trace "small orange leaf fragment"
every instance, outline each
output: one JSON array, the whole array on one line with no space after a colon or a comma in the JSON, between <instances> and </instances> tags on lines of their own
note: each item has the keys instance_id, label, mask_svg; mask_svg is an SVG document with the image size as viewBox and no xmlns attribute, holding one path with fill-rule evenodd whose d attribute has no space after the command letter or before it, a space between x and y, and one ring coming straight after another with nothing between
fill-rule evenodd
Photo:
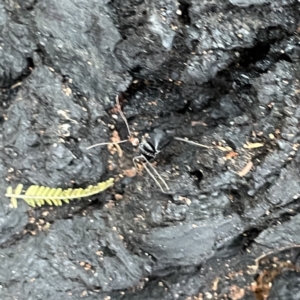
<instances>
[{"instance_id":1,"label":"small orange leaf fragment","mask_svg":"<svg viewBox=\"0 0 300 300\"><path fill-rule=\"evenodd\" d=\"M201 121L192 121L191 124L191 126L197 126L198 125L207 126L207 124L205 122Z\"/></svg>"},{"instance_id":2,"label":"small orange leaf fragment","mask_svg":"<svg viewBox=\"0 0 300 300\"><path fill-rule=\"evenodd\" d=\"M120 141L119 133L115 130L113 130L111 140L113 143L121 142Z\"/></svg>"},{"instance_id":3,"label":"small orange leaf fragment","mask_svg":"<svg viewBox=\"0 0 300 300\"><path fill-rule=\"evenodd\" d=\"M212 289L213 291L217 291L218 290L218 286L220 279L220 277L217 277L213 280L212 285Z\"/></svg>"},{"instance_id":4,"label":"small orange leaf fragment","mask_svg":"<svg viewBox=\"0 0 300 300\"><path fill-rule=\"evenodd\" d=\"M131 137L127 140L134 146L138 146L139 144L139 139L135 137L131 136L133 137Z\"/></svg>"},{"instance_id":5,"label":"small orange leaf fragment","mask_svg":"<svg viewBox=\"0 0 300 300\"><path fill-rule=\"evenodd\" d=\"M124 175L128 177L132 177L136 176L137 172L136 168L132 168L130 169L124 170Z\"/></svg>"},{"instance_id":6,"label":"small orange leaf fragment","mask_svg":"<svg viewBox=\"0 0 300 300\"><path fill-rule=\"evenodd\" d=\"M264 146L264 143L246 143L248 144L244 144L244 148L248 149L252 149L259 148Z\"/></svg>"},{"instance_id":7,"label":"small orange leaf fragment","mask_svg":"<svg viewBox=\"0 0 300 300\"><path fill-rule=\"evenodd\" d=\"M119 194L115 194L114 196L116 200L122 200L123 199L123 195Z\"/></svg>"},{"instance_id":8,"label":"small orange leaf fragment","mask_svg":"<svg viewBox=\"0 0 300 300\"><path fill-rule=\"evenodd\" d=\"M123 156L123 152L121 148L118 143L121 141L120 136L119 138L119 134L115 129L112 133L112 135L111 140L113 144L114 142L114 147L117 149L119 157L122 157Z\"/></svg>"},{"instance_id":9,"label":"small orange leaf fragment","mask_svg":"<svg viewBox=\"0 0 300 300\"><path fill-rule=\"evenodd\" d=\"M240 177L243 177L250 172L250 171L253 166L253 162L251 161L249 161L246 165L238 174Z\"/></svg>"},{"instance_id":10,"label":"small orange leaf fragment","mask_svg":"<svg viewBox=\"0 0 300 300\"><path fill-rule=\"evenodd\" d=\"M117 149L118 153L118 156L121 157L123 156L123 152L120 146L118 145L120 144L114 144L114 145Z\"/></svg>"},{"instance_id":11,"label":"small orange leaf fragment","mask_svg":"<svg viewBox=\"0 0 300 300\"><path fill-rule=\"evenodd\" d=\"M220 146L216 146L214 147L224 152L232 151L232 148L231 147L227 147L226 145L226 147Z\"/></svg>"},{"instance_id":12,"label":"small orange leaf fragment","mask_svg":"<svg viewBox=\"0 0 300 300\"><path fill-rule=\"evenodd\" d=\"M232 285L230 288L230 298L233 300L240 300L244 298L245 294L245 289L243 288L241 288L235 285Z\"/></svg>"},{"instance_id":13,"label":"small orange leaf fragment","mask_svg":"<svg viewBox=\"0 0 300 300\"><path fill-rule=\"evenodd\" d=\"M238 153L234 151L232 151L228 153L225 158L228 160L229 159L230 159L234 158L238 156Z\"/></svg>"}]
</instances>

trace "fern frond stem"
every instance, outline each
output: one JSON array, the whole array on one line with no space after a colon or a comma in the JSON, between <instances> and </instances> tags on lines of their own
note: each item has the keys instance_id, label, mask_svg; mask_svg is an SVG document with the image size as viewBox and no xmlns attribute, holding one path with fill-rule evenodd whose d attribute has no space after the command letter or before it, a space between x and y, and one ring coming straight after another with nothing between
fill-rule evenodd
<instances>
[{"instance_id":1,"label":"fern frond stem","mask_svg":"<svg viewBox=\"0 0 300 300\"><path fill-rule=\"evenodd\" d=\"M84 193L85 189L82 190L83 193L80 195L72 195L74 196L69 195L63 196L65 195L51 196L35 196L18 194L10 193L6 193L5 196L9 197L13 197L21 199L47 199L45 198L54 199L58 199L62 200L67 199L75 199L88 197L99 193L103 191L113 185L113 179L112 181L108 180L107 182L102 182L107 184L102 188L99 188L87 193ZM62 193L66 192L68 190L62 190ZM91 187L95 188L98 186L93 186ZM76 190L78 189L73 189L73 191Z\"/></svg>"},{"instance_id":2,"label":"fern frond stem","mask_svg":"<svg viewBox=\"0 0 300 300\"><path fill-rule=\"evenodd\" d=\"M101 192L99 191L95 191L97 192L92 192L87 194L75 196L53 196L49 197L50 198L48 199L53 199L57 200L58 199L62 200L67 199L75 199L88 197L97 194ZM19 195L11 194L5 194L5 196L10 197L15 197L21 199L44 199L48 198L47 196L35 196L25 195L17 194Z\"/></svg>"}]
</instances>

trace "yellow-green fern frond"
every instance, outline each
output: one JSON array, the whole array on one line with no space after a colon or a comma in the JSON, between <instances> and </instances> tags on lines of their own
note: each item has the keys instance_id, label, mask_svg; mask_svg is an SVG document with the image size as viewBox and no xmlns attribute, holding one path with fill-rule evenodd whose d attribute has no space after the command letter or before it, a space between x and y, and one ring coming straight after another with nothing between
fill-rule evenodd
<instances>
[{"instance_id":1,"label":"yellow-green fern frond","mask_svg":"<svg viewBox=\"0 0 300 300\"><path fill-rule=\"evenodd\" d=\"M8 187L5 195L11 199L11 203L14 208L17 208L17 198L22 199L26 202L32 207L41 206L46 203L52 205L61 206L63 202L69 203L70 200L86 197L97 194L103 191L113 185L115 179L111 178L106 181L98 183L97 185L91 185L84 189L80 188L74 189L68 188L70 189L63 190L60 188L53 188L41 186L32 185L26 190L24 194L21 194L23 189L23 184L18 184L14 191L11 186Z\"/></svg>"}]
</instances>

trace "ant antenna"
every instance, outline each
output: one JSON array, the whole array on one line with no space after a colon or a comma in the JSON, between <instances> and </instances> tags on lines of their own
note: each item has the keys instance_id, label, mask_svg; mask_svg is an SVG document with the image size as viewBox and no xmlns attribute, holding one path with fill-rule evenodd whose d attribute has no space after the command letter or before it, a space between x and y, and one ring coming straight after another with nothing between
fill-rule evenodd
<instances>
[{"instance_id":1,"label":"ant antenna","mask_svg":"<svg viewBox=\"0 0 300 300\"><path fill-rule=\"evenodd\" d=\"M113 142L105 142L92 145L86 148L86 149L90 149L98 146L107 145L113 145L123 143L128 142L128 140L121 140L123 141Z\"/></svg>"},{"instance_id":2,"label":"ant antenna","mask_svg":"<svg viewBox=\"0 0 300 300\"><path fill-rule=\"evenodd\" d=\"M135 137L134 139L130 130L129 125L125 116L121 109L121 106L119 101L119 97L117 94L116 99L116 106L119 113L121 117L125 123L129 134L129 139L116 142L108 142L98 143L90 146L86 148L87 150L98 146L107 145L114 145L127 142L129 141L130 142L135 146L136 146L138 142L137 142Z\"/></svg>"},{"instance_id":3,"label":"ant antenna","mask_svg":"<svg viewBox=\"0 0 300 300\"><path fill-rule=\"evenodd\" d=\"M125 123L129 134L129 137L133 137L132 136L127 120L124 114L121 109L121 106L119 101L119 97L117 94L116 98L117 108L119 113L121 117Z\"/></svg>"},{"instance_id":4,"label":"ant antenna","mask_svg":"<svg viewBox=\"0 0 300 300\"><path fill-rule=\"evenodd\" d=\"M209 146L205 145L192 141L191 141L187 139L178 137L174 137L174 140L182 141L183 142L193 145L208 149L215 149L215 148L220 150L224 152L231 151L232 151L232 148L230 147L225 147L217 145L215 146Z\"/></svg>"},{"instance_id":5,"label":"ant antenna","mask_svg":"<svg viewBox=\"0 0 300 300\"><path fill-rule=\"evenodd\" d=\"M180 141L188 143L194 145L209 149L211 149L214 147L205 145L198 143L197 143L193 141L188 140L183 138L178 137L174 137L174 139Z\"/></svg>"}]
</instances>

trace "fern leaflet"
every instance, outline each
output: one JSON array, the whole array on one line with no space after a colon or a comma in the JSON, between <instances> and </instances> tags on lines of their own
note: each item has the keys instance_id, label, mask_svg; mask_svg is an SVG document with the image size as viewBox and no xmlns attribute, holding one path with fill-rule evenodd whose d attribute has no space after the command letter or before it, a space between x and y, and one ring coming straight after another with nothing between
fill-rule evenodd
<instances>
[{"instance_id":1,"label":"fern leaflet","mask_svg":"<svg viewBox=\"0 0 300 300\"><path fill-rule=\"evenodd\" d=\"M86 197L97 194L103 191L113 185L115 179L111 178L106 181L98 183L97 185L91 185L84 189L80 188L72 189L71 188L64 190L60 188L53 188L42 186L32 185L26 190L24 194L21 194L23 189L23 184L18 184L14 191L10 185L7 189L5 196L11 198L11 203L14 208L17 208L17 198L22 199L29 205L33 207L40 206L44 205L46 203L50 205L61 206L63 202L69 203L70 200Z\"/></svg>"}]
</instances>

